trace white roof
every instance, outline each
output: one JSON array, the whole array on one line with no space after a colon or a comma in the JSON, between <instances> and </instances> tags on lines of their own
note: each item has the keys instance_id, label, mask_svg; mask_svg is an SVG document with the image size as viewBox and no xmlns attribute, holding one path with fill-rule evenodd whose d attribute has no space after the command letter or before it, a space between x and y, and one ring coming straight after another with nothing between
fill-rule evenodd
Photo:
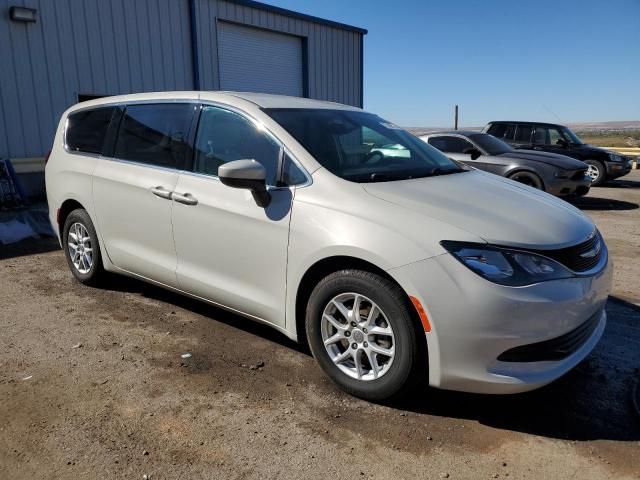
<instances>
[{"instance_id":1,"label":"white roof","mask_svg":"<svg viewBox=\"0 0 640 480\"><path fill-rule=\"evenodd\" d=\"M291 96L269 94L263 93L241 92L232 92L222 91L214 93L226 94L241 98L251 102L263 108L301 108L324 109L359 110L359 108L338 103Z\"/></svg>"},{"instance_id":2,"label":"white roof","mask_svg":"<svg viewBox=\"0 0 640 480\"><path fill-rule=\"evenodd\" d=\"M70 111L83 108L108 104L146 101L161 100L167 101L176 100L190 100L195 101L204 100L218 101L232 104L236 103L238 99L250 102L262 108L295 108L355 110L360 110L359 108L342 104L297 97L261 93L218 91L170 91L168 92L150 92L106 97L77 104L71 107Z\"/></svg>"}]
</instances>

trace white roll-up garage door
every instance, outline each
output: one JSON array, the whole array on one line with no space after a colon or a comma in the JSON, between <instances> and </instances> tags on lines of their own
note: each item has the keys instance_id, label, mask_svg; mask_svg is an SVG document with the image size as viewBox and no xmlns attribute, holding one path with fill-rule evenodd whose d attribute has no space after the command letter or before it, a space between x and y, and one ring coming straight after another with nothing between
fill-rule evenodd
<instances>
[{"instance_id":1,"label":"white roll-up garage door","mask_svg":"<svg viewBox=\"0 0 640 480\"><path fill-rule=\"evenodd\" d=\"M303 96L303 69L302 38L223 22L218 22L218 46L221 90L225 90L270 93L298 96Z\"/></svg>"}]
</instances>

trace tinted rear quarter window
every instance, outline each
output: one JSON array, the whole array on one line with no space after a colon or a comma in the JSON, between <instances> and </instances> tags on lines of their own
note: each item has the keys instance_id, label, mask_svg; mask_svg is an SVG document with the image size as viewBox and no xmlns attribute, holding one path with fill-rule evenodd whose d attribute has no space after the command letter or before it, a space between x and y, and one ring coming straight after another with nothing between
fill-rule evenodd
<instances>
[{"instance_id":1,"label":"tinted rear quarter window","mask_svg":"<svg viewBox=\"0 0 640 480\"><path fill-rule=\"evenodd\" d=\"M433 137L429 138L429 143L436 148L441 151L449 153L464 153L465 150L469 148L473 148L473 145L469 142L463 139L458 137L446 136L440 137Z\"/></svg>"},{"instance_id":2,"label":"tinted rear quarter window","mask_svg":"<svg viewBox=\"0 0 640 480\"><path fill-rule=\"evenodd\" d=\"M122 119L116 142L114 156L120 159L133 161L170 168L182 168L186 162L189 149L187 136L195 108L192 104L172 104L155 104L133 105L128 106Z\"/></svg>"},{"instance_id":3,"label":"tinted rear quarter window","mask_svg":"<svg viewBox=\"0 0 640 480\"><path fill-rule=\"evenodd\" d=\"M507 130L507 124L492 124L488 130L487 133L488 133L498 138L504 138Z\"/></svg>"},{"instance_id":4,"label":"tinted rear quarter window","mask_svg":"<svg viewBox=\"0 0 640 480\"><path fill-rule=\"evenodd\" d=\"M106 135L115 107L106 107L84 110L70 114L67 121L66 136L66 142L67 148L73 151L99 154L103 154L103 148Z\"/></svg>"},{"instance_id":5,"label":"tinted rear quarter window","mask_svg":"<svg viewBox=\"0 0 640 480\"><path fill-rule=\"evenodd\" d=\"M531 135L533 129L531 125L517 125L515 134L514 141L518 143L531 143Z\"/></svg>"}]
</instances>

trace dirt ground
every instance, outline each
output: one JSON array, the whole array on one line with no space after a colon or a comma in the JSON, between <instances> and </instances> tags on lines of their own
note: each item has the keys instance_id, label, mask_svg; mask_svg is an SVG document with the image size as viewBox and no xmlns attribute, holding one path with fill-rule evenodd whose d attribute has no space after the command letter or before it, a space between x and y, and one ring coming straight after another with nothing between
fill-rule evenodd
<instances>
[{"instance_id":1,"label":"dirt ground","mask_svg":"<svg viewBox=\"0 0 640 480\"><path fill-rule=\"evenodd\" d=\"M324 377L310 356L281 335L242 318L130 279L115 278L107 288L93 289L74 282L61 253L52 241L30 241L14 247L0 246L0 479L150 478L155 479L375 478L464 479L563 479L640 478L640 418L632 411L631 390L640 373L640 170L593 192L576 204L596 220L607 241L616 265L614 297L608 304L609 323L601 343L585 362L565 377L540 391L514 396L485 396L427 390L404 402L385 406L363 402L340 392ZM193 355L187 362L180 357L186 351Z\"/></svg>"}]
</instances>

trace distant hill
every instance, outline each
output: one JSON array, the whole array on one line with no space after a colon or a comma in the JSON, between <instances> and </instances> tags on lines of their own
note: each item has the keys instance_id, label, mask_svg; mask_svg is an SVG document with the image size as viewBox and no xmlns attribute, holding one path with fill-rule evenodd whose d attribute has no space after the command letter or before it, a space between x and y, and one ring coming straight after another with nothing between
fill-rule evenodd
<instances>
[{"instance_id":1,"label":"distant hill","mask_svg":"<svg viewBox=\"0 0 640 480\"><path fill-rule=\"evenodd\" d=\"M605 147L640 147L640 121L612 121L608 122L570 123L567 125L577 133L585 143ZM448 130L452 130L452 127L409 127L408 130L415 135L421 135L437 131ZM483 127L466 127L460 127L461 130L481 131Z\"/></svg>"},{"instance_id":2,"label":"distant hill","mask_svg":"<svg viewBox=\"0 0 640 480\"><path fill-rule=\"evenodd\" d=\"M619 121L597 122L591 122L571 123L567 124L569 127L577 132L588 131L615 131L640 130L640 120L636 121ZM407 130L417 135L419 135L436 131L447 130L454 129L450 126L446 127L406 127ZM481 131L483 127L473 126L463 126L459 129L478 131Z\"/></svg>"}]
</instances>

